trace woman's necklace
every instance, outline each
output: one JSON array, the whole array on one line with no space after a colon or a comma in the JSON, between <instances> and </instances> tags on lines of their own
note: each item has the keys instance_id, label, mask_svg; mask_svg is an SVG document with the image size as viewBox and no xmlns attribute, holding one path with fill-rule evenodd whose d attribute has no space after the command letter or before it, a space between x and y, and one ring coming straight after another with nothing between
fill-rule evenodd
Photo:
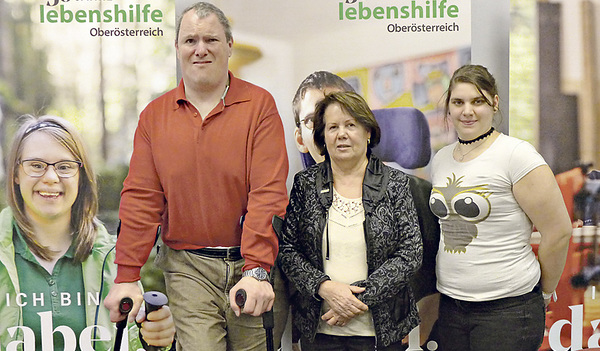
<instances>
[{"instance_id":1,"label":"woman's necklace","mask_svg":"<svg viewBox=\"0 0 600 351\"><path fill-rule=\"evenodd\" d=\"M468 145L484 139L493 133L494 129L493 125L487 132L473 139L469 140L464 140L459 137L458 140L460 144Z\"/></svg>"},{"instance_id":2,"label":"woman's necklace","mask_svg":"<svg viewBox=\"0 0 600 351\"><path fill-rule=\"evenodd\" d=\"M486 138L492 134L494 130L495 130L493 126L487 131L487 132L473 139L469 140L464 140L459 137L458 140L459 144L466 145L474 143L482 140ZM478 148L486 142L484 142L480 143L480 144L463 154L457 144L456 149L460 155L460 157L459 161L463 161L464 157L468 154L474 150Z\"/></svg>"},{"instance_id":3,"label":"woman's necklace","mask_svg":"<svg viewBox=\"0 0 600 351\"><path fill-rule=\"evenodd\" d=\"M458 148L458 143L456 149L460 155L459 161L462 162L465 156L472 152L474 150L478 148L486 142L483 142L481 143L470 150L463 154L461 152L459 146Z\"/></svg>"}]
</instances>

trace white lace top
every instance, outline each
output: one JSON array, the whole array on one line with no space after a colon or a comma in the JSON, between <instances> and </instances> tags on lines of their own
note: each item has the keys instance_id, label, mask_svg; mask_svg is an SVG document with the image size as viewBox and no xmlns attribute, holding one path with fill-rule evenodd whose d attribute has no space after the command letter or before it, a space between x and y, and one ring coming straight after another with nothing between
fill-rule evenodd
<instances>
[{"instance_id":1,"label":"white lace top","mask_svg":"<svg viewBox=\"0 0 600 351\"><path fill-rule=\"evenodd\" d=\"M329 210L329 219L323 235L323 254L327 253L327 243L329 239L329 259L324 258L324 272L334 281L350 284L367 278L368 274L367 259L367 251L363 224L365 217L362 198L350 199L341 196L334 188L333 203ZM371 313L367 312L354 318L344 327L330 326L321 320L317 332L331 335L348 336L374 336L375 334ZM329 310L329 306L324 302L322 309L322 314Z\"/></svg>"}]
</instances>

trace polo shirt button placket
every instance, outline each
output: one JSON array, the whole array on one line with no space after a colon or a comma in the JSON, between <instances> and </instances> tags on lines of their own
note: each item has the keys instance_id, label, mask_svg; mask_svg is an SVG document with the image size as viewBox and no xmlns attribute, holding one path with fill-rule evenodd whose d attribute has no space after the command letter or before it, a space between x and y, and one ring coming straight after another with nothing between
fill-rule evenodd
<instances>
[{"instance_id":1,"label":"polo shirt button placket","mask_svg":"<svg viewBox=\"0 0 600 351\"><path fill-rule=\"evenodd\" d=\"M58 293L56 290L52 290L51 293L52 299L51 297L51 302L53 313L54 314L58 313L59 311L60 302L58 298Z\"/></svg>"}]
</instances>

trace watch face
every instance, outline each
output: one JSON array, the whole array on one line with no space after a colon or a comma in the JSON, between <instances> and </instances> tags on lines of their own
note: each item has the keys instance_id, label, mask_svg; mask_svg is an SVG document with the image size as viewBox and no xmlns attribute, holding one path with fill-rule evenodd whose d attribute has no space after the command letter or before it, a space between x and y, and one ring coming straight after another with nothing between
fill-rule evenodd
<instances>
[{"instance_id":1,"label":"watch face","mask_svg":"<svg viewBox=\"0 0 600 351\"><path fill-rule=\"evenodd\" d=\"M268 275L267 271L263 268L259 267L257 267L250 270L244 272L243 276L250 276L255 278L258 280L263 281L268 279Z\"/></svg>"},{"instance_id":2,"label":"watch face","mask_svg":"<svg viewBox=\"0 0 600 351\"><path fill-rule=\"evenodd\" d=\"M267 273L265 269L259 267L255 269L255 273L258 279L261 280L266 280L267 278Z\"/></svg>"}]
</instances>

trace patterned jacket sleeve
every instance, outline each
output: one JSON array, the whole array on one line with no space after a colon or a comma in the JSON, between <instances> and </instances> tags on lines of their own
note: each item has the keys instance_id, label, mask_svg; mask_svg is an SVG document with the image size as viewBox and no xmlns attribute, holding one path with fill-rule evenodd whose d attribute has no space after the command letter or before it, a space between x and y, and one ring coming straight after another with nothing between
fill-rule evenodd
<instances>
[{"instance_id":1,"label":"patterned jacket sleeve","mask_svg":"<svg viewBox=\"0 0 600 351\"><path fill-rule=\"evenodd\" d=\"M281 267L286 275L293 283L301 295L312 296L319 300L317 293L319 287L322 282L330 279L324 272L313 264L315 256L319 254L321 250L313 250L310 243L315 241L306 238L306 233L302 233L301 228L302 219L307 215L305 205L315 205L316 198L311 200L308 195L310 186L306 185L307 179L300 173L295 176L293 186L291 192L284 223L284 233L280 245L280 257Z\"/></svg>"}]
</instances>

